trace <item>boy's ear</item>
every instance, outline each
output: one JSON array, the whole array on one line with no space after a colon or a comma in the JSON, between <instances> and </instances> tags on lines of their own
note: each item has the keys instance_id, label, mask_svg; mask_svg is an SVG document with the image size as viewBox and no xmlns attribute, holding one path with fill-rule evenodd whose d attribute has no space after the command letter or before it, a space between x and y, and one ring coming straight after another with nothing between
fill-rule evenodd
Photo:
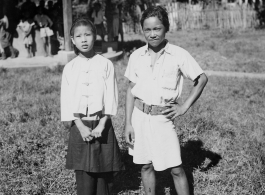
<instances>
[{"instance_id":1,"label":"boy's ear","mask_svg":"<svg viewBox=\"0 0 265 195\"><path fill-rule=\"evenodd\" d=\"M74 45L75 45L75 42L72 36L71 39L71 40Z\"/></svg>"}]
</instances>

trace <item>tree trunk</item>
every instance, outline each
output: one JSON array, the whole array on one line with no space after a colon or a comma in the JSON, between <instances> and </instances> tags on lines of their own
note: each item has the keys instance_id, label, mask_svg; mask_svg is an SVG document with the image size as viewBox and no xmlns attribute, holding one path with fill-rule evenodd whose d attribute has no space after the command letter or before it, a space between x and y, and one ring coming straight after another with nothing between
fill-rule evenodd
<instances>
[{"instance_id":1,"label":"tree trunk","mask_svg":"<svg viewBox=\"0 0 265 195\"><path fill-rule=\"evenodd\" d=\"M108 41L112 41L114 37L113 36L113 14L112 10L113 12L112 7L113 7L112 4L111 0L105 0L106 6L105 12L105 16L107 20L107 27Z\"/></svg>"}]
</instances>

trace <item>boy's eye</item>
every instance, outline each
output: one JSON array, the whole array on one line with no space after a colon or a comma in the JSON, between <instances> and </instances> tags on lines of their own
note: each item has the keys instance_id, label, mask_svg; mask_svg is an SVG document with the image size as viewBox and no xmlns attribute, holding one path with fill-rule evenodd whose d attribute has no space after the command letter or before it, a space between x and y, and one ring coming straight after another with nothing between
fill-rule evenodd
<instances>
[{"instance_id":1,"label":"boy's eye","mask_svg":"<svg viewBox=\"0 0 265 195\"><path fill-rule=\"evenodd\" d=\"M145 29L144 32L148 33L149 31L150 33L150 29Z\"/></svg>"}]
</instances>

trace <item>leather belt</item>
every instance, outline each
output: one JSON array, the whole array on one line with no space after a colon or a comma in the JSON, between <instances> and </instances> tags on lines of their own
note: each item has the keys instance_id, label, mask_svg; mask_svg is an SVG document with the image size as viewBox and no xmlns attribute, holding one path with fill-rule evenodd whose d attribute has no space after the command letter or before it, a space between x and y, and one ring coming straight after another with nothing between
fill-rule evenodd
<instances>
[{"instance_id":1,"label":"leather belt","mask_svg":"<svg viewBox=\"0 0 265 195\"><path fill-rule=\"evenodd\" d=\"M145 104L144 102L139 99L135 99L135 104L134 102L135 107L136 107L143 112L147 114L154 115L163 115L162 112L163 111L167 109L168 109L168 107L164 107L160 106L152 105Z\"/></svg>"}]
</instances>

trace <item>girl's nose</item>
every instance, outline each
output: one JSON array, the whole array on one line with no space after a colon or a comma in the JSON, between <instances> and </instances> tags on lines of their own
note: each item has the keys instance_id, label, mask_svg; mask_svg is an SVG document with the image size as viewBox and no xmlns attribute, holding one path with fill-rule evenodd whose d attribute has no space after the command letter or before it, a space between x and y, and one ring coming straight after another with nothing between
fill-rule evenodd
<instances>
[{"instance_id":1,"label":"girl's nose","mask_svg":"<svg viewBox=\"0 0 265 195\"><path fill-rule=\"evenodd\" d=\"M85 36L82 36L82 40L81 38L82 42L83 42L87 41L86 40Z\"/></svg>"}]
</instances>

